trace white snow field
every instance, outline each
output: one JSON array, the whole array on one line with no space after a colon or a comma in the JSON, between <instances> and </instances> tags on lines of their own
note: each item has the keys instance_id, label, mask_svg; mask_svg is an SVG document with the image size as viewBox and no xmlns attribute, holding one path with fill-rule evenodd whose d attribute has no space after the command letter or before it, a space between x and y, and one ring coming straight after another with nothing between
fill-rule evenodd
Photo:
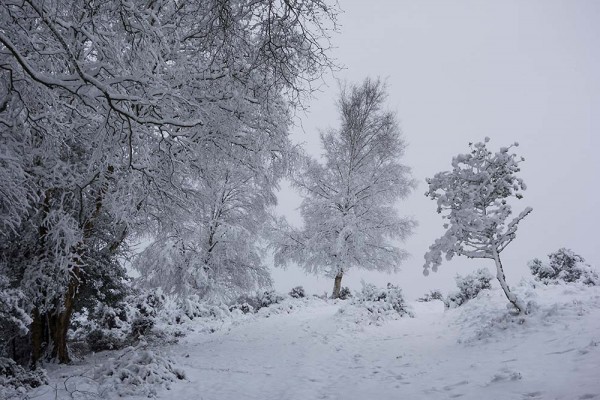
<instances>
[{"instance_id":1,"label":"white snow field","mask_svg":"<svg viewBox=\"0 0 600 400\"><path fill-rule=\"evenodd\" d=\"M347 301L327 302L318 299L302 300L289 299L271 312L264 309L255 316L242 316L227 322L214 333L191 332L177 344L164 346L159 350L185 372L185 378L143 394L163 399L234 400L393 399L600 399L600 288L575 285L539 286L534 289L530 283L514 289L527 302L535 301L530 316L510 316L506 307L507 302L500 290L486 291L460 308L445 311L442 302L412 303L415 317L375 322ZM58 368L49 372L53 384L30 393L30 398L117 398L119 391L105 385L100 390L90 371L121 353L105 352L88 359L85 364ZM118 378L112 384L119 386Z\"/></svg>"}]
</instances>

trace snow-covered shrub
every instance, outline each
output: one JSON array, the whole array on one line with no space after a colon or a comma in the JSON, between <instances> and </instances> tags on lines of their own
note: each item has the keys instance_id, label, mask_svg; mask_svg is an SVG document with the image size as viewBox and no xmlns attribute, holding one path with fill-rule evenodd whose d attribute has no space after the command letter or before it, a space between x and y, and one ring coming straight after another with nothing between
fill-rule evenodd
<instances>
[{"instance_id":1,"label":"snow-covered shrub","mask_svg":"<svg viewBox=\"0 0 600 400\"><path fill-rule=\"evenodd\" d=\"M255 312L255 308L247 302L243 302L241 303L237 303L230 306L229 309L230 312L234 312L238 311L244 314L253 313Z\"/></svg>"},{"instance_id":2,"label":"snow-covered shrub","mask_svg":"<svg viewBox=\"0 0 600 400\"><path fill-rule=\"evenodd\" d=\"M102 329L94 329L87 334L85 338L87 344L90 350L94 352L100 352L102 351L119 349L123 347L126 339L124 336L120 336L114 331Z\"/></svg>"},{"instance_id":3,"label":"snow-covered shrub","mask_svg":"<svg viewBox=\"0 0 600 400\"><path fill-rule=\"evenodd\" d=\"M196 297L177 301L164 295L160 290L142 290L111 306L103 304L97 304L95 308L89 312L85 310L73 317L75 327L70 336L71 340L87 342L89 350L96 352L119 349L137 342L142 337L157 337L164 341L175 341L177 337L182 336L182 331L175 326L202 314L200 302Z\"/></svg>"},{"instance_id":4,"label":"snow-covered shrub","mask_svg":"<svg viewBox=\"0 0 600 400\"><path fill-rule=\"evenodd\" d=\"M112 305L97 303L95 307L91 310L85 309L75 314L72 319L72 325L69 335L69 341L76 343L78 347L85 343L87 347L78 348L81 355L91 351L96 352L120 349L132 342L131 335L131 325L133 308L127 302L123 301Z\"/></svg>"},{"instance_id":5,"label":"snow-covered shrub","mask_svg":"<svg viewBox=\"0 0 600 400\"><path fill-rule=\"evenodd\" d=\"M185 315L185 316L191 320L197 318L210 318L223 319L227 317L229 312L224 304L221 303L217 304L212 304L208 303L195 294L180 300L177 305L178 309L182 311ZM176 316L176 322L178 322Z\"/></svg>"},{"instance_id":6,"label":"snow-covered shrub","mask_svg":"<svg viewBox=\"0 0 600 400\"><path fill-rule=\"evenodd\" d=\"M304 288L301 286L297 286L293 288L292 288L290 292L289 291L289 296L293 298L302 298L306 297Z\"/></svg>"},{"instance_id":7,"label":"snow-covered shrub","mask_svg":"<svg viewBox=\"0 0 600 400\"><path fill-rule=\"evenodd\" d=\"M26 369L17 364L14 360L0 356L0 398L4 399L15 398L26 398L22 395L29 389L41 386L48 383L48 379L44 370L40 368L34 370Z\"/></svg>"},{"instance_id":8,"label":"snow-covered shrub","mask_svg":"<svg viewBox=\"0 0 600 400\"><path fill-rule=\"evenodd\" d=\"M127 303L120 302L114 305L97 304L94 310L88 315L86 319L74 317L76 330L72 336L73 339L83 338L91 351L96 352L119 349L124 347L130 342L131 324L131 310Z\"/></svg>"},{"instance_id":9,"label":"snow-covered shrub","mask_svg":"<svg viewBox=\"0 0 600 400\"><path fill-rule=\"evenodd\" d=\"M418 302L428 302L436 300L442 300L443 302L443 297L442 293L438 290L432 290L428 293L426 293L421 297L416 300Z\"/></svg>"},{"instance_id":10,"label":"snow-covered shrub","mask_svg":"<svg viewBox=\"0 0 600 400\"><path fill-rule=\"evenodd\" d=\"M10 287L10 283L7 277L0 274L0 357L6 354L6 347L13 337L25 335L28 330L28 326L31 322L31 319L23 307L24 299L24 295L21 290Z\"/></svg>"},{"instance_id":11,"label":"snow-covered shrub","mask_svg":"<svg viewBox=\"0 0 600 400\"><path fill-rule=\"evenodd\" d=\"M350 287L342 287L340 290L339 297L337 297L341 300L346 300L352 298L352 294L349 288Z\"/></svg>"},{"instance_id":12,"label":"snow-covered shrub","mask_svg":"<svg viewBox=\"0 0 600 400\"><path fill-rule=\"evenodd\" d=\"M245 294L247 295L242 295L237 298L234 304L230 306L229 311L239 310L245 313L252 313L261 308L261 303L257 295L249 295Z\"/></svg>"},{"instance_id":13,"label":"snow-covered shrub","mask_svg":"<svg viewBox=\"0 0 600 400\"><path fill-rule=\"evenodd\" d=\"M284 296L281 295L277 293L273 290L267 290L269 291L259 292L257 296L257 297L260 303L260 307L262 308L264 307L268 307L274 304L278 304L284 300Z\"/></svg>"},{"instance_id":14,"label":"snow-covered shrub","mask_svg":"<svg viewBox=\"0 0 600 400\"><path fill-rule=\"evenodd\" d=\"M449 294L444 301L446 308L455 308L461 306L469 300L475 298L483 290L487 290L491 288L491 281L493 277L489 271L485 268L481 268L476 271L463 277L464 276L456 275L456 281L459 291Z\"/></svg>"},{"instance_id":15,"label":"snow-covered shrub","mask_svg":"<svg viewBox=\"0 0 600 400\"><path fill-rule=\"evenodd\" d=\"M150 397L155 396L159 388L169 389L172 382L185 379L185 372L175 366L172 360L154 351L147 350L145 342L137 346L125 349L119 356L108 360L94 371L94 379L100 383L100 387L103 393L115 392L120 396L140 395Z\"/></svg>"},{"instance_id":16,"label":"snow-covered shrub","mask_svg":"<svg viewBox=\"0 0 600 400\"><path fill-rule=\"evenodd\" d=\"M271 306L271 305L280 303L284 300L284 296L278 294L273 290L266 290L268 291L258 292L254 295L242 295L236 300L235 304L231 305L229 309L230 311L239 310L245 314L248 313L252 313L256 312L262 308Z\"/></svg>"},{"instance_id":17,"label":"snow-covered shrub","mask_svg":"<svg viewBox=\"0 0 600 400\"><path fill-rule=\"evenodd\" d=\"M133 321L131 325L131 333L134 338L137 338L148 335L154 326L154 321L151 317L141 316Z\"/></svg>"},{"instance_id":18,"label":"snow-covered shrub","mask_svg":"<svg viewBox=\"0 0 600 400\"><path fill-rule=\"evenodd\" d=\"M135 307L139 312L141 316L148 317L156 317L157 314L164 305L166 300L165 296L160 289L150 290L141 292L138 296L134 296L128 300L132 301Z\"/></svg>"},{"instance_id":19,"label":"snow-covered shrub","mask_svg":"<svg viewBox=\"0 0 600 400\"><path fill-rule=\"evenodd\" d=\"M401 316L412 316L411 312L408 308L403 297L401 289L397 286L390 283L387 284L386 288L377 288L376 285L363 283L362 290L352 299L352 304L366 309L371 313L379 316L385 316L391 313L395 313Z\"/></svg>"},{"instance_id":20,"label":"snow-covered shrub","mask_svg":"<svg viewBox=\"0 0 600 400\"><path fill-rule=\"evenodd\" d=\"M592 286L595 285L600 285L600 278L598 274L589 264L585 264L585 259L568 248L562 248L557 251L548 255L549 259L549 263L547 264L536 258L528 263L528 265L534 278L544 284L555 284L561 282L572 283L577 282Z\"/></svg>"}]
</instances>

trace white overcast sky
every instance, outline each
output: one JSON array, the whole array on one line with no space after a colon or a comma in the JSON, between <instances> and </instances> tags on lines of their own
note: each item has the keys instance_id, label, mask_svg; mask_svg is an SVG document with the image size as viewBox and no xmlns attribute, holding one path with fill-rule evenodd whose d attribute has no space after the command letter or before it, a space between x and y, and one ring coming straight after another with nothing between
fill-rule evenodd
<instances>
[{"instance_id":1,"label":"white overcast sky","mask_svg":"<svg viewBox=\"0 0 600 400\"><path fill-rule=\"evenodd\" d=\"M413 216L420 222L416 233L402 245L413 255L398 274L367 273L354 268L342 283L357 291L362 280L382 285L389 281L399 284L410 299L436 287L446 291L453 288L455 273L465 274L482 265L492 269L491 261L458 258L441 266L438 273L422 276L423 256L430 244L443 233L441 217L435 212L435 203L423 195L426 189L424 179L440 171L449 170L452 156L468 151L468 143L489 136L492 150L519 141L517 152L527 159L522 165L522 176L528 186L524 199L515 203L513 210L518 213L527 205L535 210L520 226L517 239L502 254L508 282L515 284L528 273L526 262L534 257L545 258L548 253L562 247L572 248L591 264L600 267L600 243L598 239L600 164L599 158L600 98L600 1L508 1L344 0L339 3L344 11L340 18L340 33L333 37L333 56L347 68L326 79L326 85L311 103L308 113L299 115L303 128L295 128L294 141L305 143L307 150L317 157L321 152L318 136L319 130L337 126L338 120L334 103L337 96L337 78L360 83L366 76L387 78L389 86L388 108L397 112L408 147L404 160L412 169L419 186L409 199L399 203L400 214ZM297 268L273 271L275 288L281 292L301 283L309 293L330 292L333 282L323 277L308 276ZM300 220L297 209L301 198L284 183L278 210L296 224Z\"/></svg>"}]
</instances>

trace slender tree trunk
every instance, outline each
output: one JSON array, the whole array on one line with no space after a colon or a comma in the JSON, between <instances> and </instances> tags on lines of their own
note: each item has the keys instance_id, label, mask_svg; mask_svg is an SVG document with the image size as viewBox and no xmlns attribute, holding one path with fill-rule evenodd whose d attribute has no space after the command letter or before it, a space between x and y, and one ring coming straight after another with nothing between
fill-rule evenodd
<instances>
[{"instance_id":1,"label":"slender tree trunk","mask_svg":"<svg viewBox=\"0 0 600 400\"><path fill-rule=\"evenodd\" d=\"M334 280L334 284L332 296L333 299L336 299L340 297L341 285L341 283L343 275L343 271L339 271Z\"/></svg>"},{"instance_id":2,"label":"slender tree trunk","mask_svg":"<svg viewBox=\"0 0 600 400\"><path fill-rule=\"evenodd\" d=\"M511 292L509 287L506 281L505 276L499 254L495 245L492 250L494 259L496 266L497 273L496 275L501 287L510 303L514 305L520 313L526 313L526 309L522 303L519 300L515 294Z\"/></svg>"}]
</instances>

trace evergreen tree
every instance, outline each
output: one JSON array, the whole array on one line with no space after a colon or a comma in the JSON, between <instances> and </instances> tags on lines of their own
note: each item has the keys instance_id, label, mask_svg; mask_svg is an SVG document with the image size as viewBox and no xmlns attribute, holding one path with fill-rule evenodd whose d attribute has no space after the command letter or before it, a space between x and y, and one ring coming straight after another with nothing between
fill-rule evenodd
<instances>
[{"instance_id":1,"label":"evergreen tree","mask_svg":"<svg viewBox=\"0 0 600 400\"><path fill-rule=\"evenodd\" d=\"M446 259L450 260L456 255L470 258L494 260L496 267L496 276L509 301L521 312L527 311L524 306L511 291L506 281L500 257L500 253L515 239L518 225L532 210L529 206L507 224L507 220L512 213L512 209L507 200L512 197L522 199L521 191L526 189L525 183L517 175L520 170L519 164L524 158L517 158L516 154L510 152L511 148L518 146L517 142L494 153L487 149L488 138L483 142L470 144L470 153L457 155L452 161L453 170L438 173L432 178L427 179L428 189L425 195L437 202L437 212L449 222L444 224L445 234L431 245L425 256L424 274L428 275L430 266L435 272L442 261L442 254L446 253Z\"/></svg>"}]
</instances>

